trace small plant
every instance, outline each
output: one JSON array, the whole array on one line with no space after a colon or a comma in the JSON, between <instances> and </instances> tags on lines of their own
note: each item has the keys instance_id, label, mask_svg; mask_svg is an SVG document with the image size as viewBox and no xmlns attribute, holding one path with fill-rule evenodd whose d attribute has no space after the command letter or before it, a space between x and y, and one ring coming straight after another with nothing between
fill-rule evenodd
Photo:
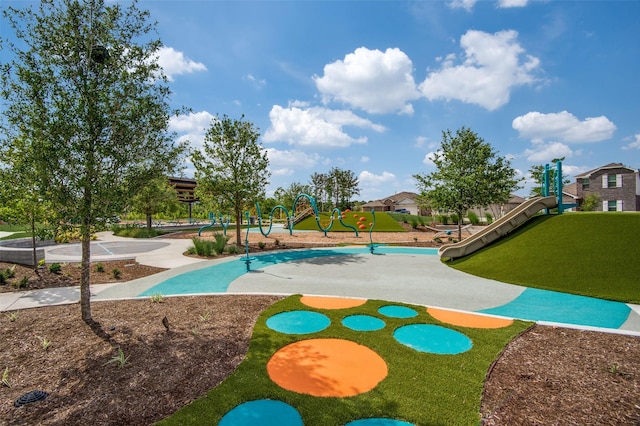
<instances>
[{"instance_id":1,"label":"small plant","mask_svg":"<svg viewBox=\"0 0 640 426\"><path fill-rule=\"evenodd\" d=\"M18 281L13 282L12 285L16 288L20 289L22 288L26 288L28 285L29 278L26 276L23 277Z\"/></svg>"},{"instance_id":2,"label":"small plant","mask_svg":"<svg viewBox=\"0 0 640 426\"><path fill-rule=\"evenodd\" d=\"M435 237L434 240L437 243L442 243L442 239L439 237Z\"/></svg>"},{"instance_id":3,"label":"small plant","mask_svg":"<svg viewBox=\"0 0 640 426\"><path fill-rule=\"evenodd\" d=\"M121 272L118 268L113 268L111 272L114 279L118 279L120 278L122 273Z\"/></svg>"},{"instance_id":4,"label":"small plant","mask_svg":"<svg viewBox=\"0 0 640 426\"><path fill-rule=\"evenodd\" d=\"M11 387L11 384L9 378L9 369L10 368L6 367L2 375L2 379L1 380L3 385L9 388Z\"/></svg>"},{"instance_id":5,"label":"small plant","mask_svg":"<svg viewBox=\"0 0 640 426\"><path fill-rule=\"evenodd\" d=\"M279 239L275 239L274 244L275 246L279 246L280 244L280 243Z\"/></svg>"},{"instance_id":6,"label":"small plant","mask_svg":"<svg viewBox=\"0 0 640 426\"><path fill-rule=\"evenodd\" d=\"M203 322L208 320L210 316L210 313L208 312L203 313L205 314L200 314L199 317L200 321Z\"/></svg>"},{"instance_id":7,"label":"small plant","mask_svg":"<svg viewBox=\"0 0 640 426\"><path fill-rule=\"evenodd\" d=\"M418 242L418 238L416 237L412 238L414 239L414 243L417 243Z\"/></svg>"},{"instance_id":8,"label":"small plant","mask_svg":"<svg viewBox=\"0 0 640 426\"><path fill-rule=\"evenodd\" d=\"M4 272L2 271L0 271L0 285L6 284L7 283L7 279Z\"/></svg>"},{"instance_id":9,"label":"small plant","mask_svg":"<svg viewBox=\"0 0 640 426\"><path fill-rule=\"evenodd\" d=\"M191 331L193 335L198 335L200 333L199 328L197 325L193 327Z\"/></svg>"},{"instance_id":10,"label":"small plant","mask_svg":"<svg viewBox=\"0 0 640 426\"><path fill-rule=\"evenodd\" d=\"M195 253L199 256L203 256L208 257L212 256L216 254L215 248L215 244L213 241L205 240L201 239L197 237L192 237L192 241L194 245Z\"/></svg>"},{"instance_id":11,"label":"small plant","mask_svg":"<svg viewBox=\"0 0 640 426\"><path fill-rule=\"evenodd\" d=\"M95 268L96 272L100 273L104 272L104 265L101 263L97 263L95 266Z\"/></svg>"},{"instance_id":12,"label":"small plant","mask_svg":"<svg viewBox=\"0 0 640 426\"><path fill-rule=\"evenodd\" d=\"M480 222L480 220L478 216L475 212L471 211L467 211L467 216L469 220L472 225L478 225Z\"/></svg>"},{"instance_id":13,"label":"small plant","mask_svg":"<svg viewBox=\"0 0 640 426\"><path fill-rule=\"evenodd\" d=\"M43 268L45 264L45 259L42 259L38 261L38 268Z\"/></svg>"},{"instance_id":14,"label":"small plant","mask_svg":"<svg viewBox=\"0 0 640 426\"><path fill-rule=\"evenodd\" d=\"M450 217L451 223L454 224L458 224L459 222L459 216L456 214L451 214Z\"/></svg>"},{"instance_id":15,"label":"small plant","mask_svg":"<svg viewBox=\"0 0 640 426\"><path fill-rule=\"evenodd\" d=\"M411 218L411 228L415 230L416 228L417 230L418 224L418 220L415 218Z\"/></svg>"},{"instance_id":16,"label":"small plant","mask_svg":"<svg viewBox=\"0 0 640 426\"><path fill-rule=\"evenodd\" d=\"M38 337L39 340L43 349L43 350L47 351L52 342L46 338L44 337Z\"/></svg>"},{"instance_id":17,"label":"small plant","mask_svg":"<svg viewBox=\"0 0 640 426\"><path fill-rule=\"evenodd\" d=\"M229 237L219 233L214 233L215 242L213 247L216 254L222 254L224 251L227 243L229 239Z\"/></svg>"},{"instance_id":18,"label":"small plant","mask_svg":"<svg viewBox=\"0 0 640 426\"><path fill-rule=\"evenodd\" d=\"M261 250L265 248L266 244L265 242L261 241L259 243L258 241L258 246Z\"/></svg>"},{"instance_id":19,"label":"small plant","mask_svg":"<svg viewBox=\"0 0 640 426\"><path fill-rule=\"evenodd\" d=\"M49 272L56 274L59 274L61 271L61 265L58 263L51 263L48 268Z\"/></svg>"},{"instance_id":20,"label":"small plant","mask_svg":"<svg viewBox=\"0 0 640 426\"><path fill-rule=\"evenodd\" d=\"M491 224L493 222L493 218L491 214L487 212L485 214L485 219L486 217L487 224Z\"/></svg>"},{"instance_id":21,"label":"small plant","mask_svg":"<svg viewBox=\"0 0 640 426\"><path fill-rule=\"evenodd\" d=\"M15 271L16 265L14 265L11 267L6 269L5 274L4 274L8 280L15 277Z\"/></svg>"},{"instance_id":22,"label":"small plant","mask_svg":"<svg viewBox=\"0 0 640 426\"><path fill-rule=\"evenodd\" d=\"M114 363L118 365L121 368L125 367L128 361L130 356L125 357L123 350L119 347L118 346L118 351L117 355L112 358L103 365L105 366Z\"/></svg>"},{"instance_id":23,"label":"small plant","mask_svg":"<svg viewBox=\"0 0 640 426\"><path fill-rule=\"evenodd\" d=\"M155 293L150 296L151 303L163 303L164 301L164 296L160 293Z\"/></svg>"},{"instance_id":24,"label":"small plant","mask_svg":"<svg viewBox=\"0 0 640 426\"><path fill-rule=\"evenodd\" d=\"M18 316L18 311L14 311L16 312L12 312L6 315L8 319L10 322L14 322L17 320Z\"/></svg>"},{"instance_id":25,"label":"small plant","mask_svg":"<svg viewBox=\"0 0 640 426\"><path fill-rule=\"evenodd\" d=\"M235 254L239 253L240 250L238 246L234 244L227 247L227 252L230 254Z\"/></svg>"}]
</instances>

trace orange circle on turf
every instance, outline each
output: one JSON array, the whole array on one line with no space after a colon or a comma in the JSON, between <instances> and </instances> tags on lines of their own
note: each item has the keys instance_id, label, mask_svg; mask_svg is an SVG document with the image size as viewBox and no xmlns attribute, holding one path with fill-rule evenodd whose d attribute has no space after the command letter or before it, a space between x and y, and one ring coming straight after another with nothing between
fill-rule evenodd
<instances>
[{"instance_id":1,"label":"orange circle on turf","mask_svg":"<svg viewBox=\"0 0 640 426\"><path fill-rule=\"evenodd\" d=\"M365 299L333 298L334 297L307 296L302 296L300 300L302 303L310 307L321 309L345 309L364 305L368 301Z\"/></svg>"},{"instance_id":2,"label":"orange circle on turf","mask_svg":"<svg viewBox=\"0 0 640 426\"><path fill-rule=\"evenodd\" d=\"M311 339L293 343L282 348L273 355L267 364L267 369L270 379L283 388L295 392L320 397L347 397L362 394L372 389L387 376L388 372L387 364L377 353L367 347L348 340L338 339Z\"/></svg>"},{"instance_id":3,"label":"orange circle on turf","mask_svg":"<svg viewBox=\"0 0 640 426\"><path fill-rule=\"evenodd\" d=\"M513 324L513 320L509 319L499 318L482 315L467 313L463 313L449 310L434 308L427 308L427 313L438 320L445 323L458 326L473 328L478 328L491 329L507 327Z\"/></svg>"}]
</instances>

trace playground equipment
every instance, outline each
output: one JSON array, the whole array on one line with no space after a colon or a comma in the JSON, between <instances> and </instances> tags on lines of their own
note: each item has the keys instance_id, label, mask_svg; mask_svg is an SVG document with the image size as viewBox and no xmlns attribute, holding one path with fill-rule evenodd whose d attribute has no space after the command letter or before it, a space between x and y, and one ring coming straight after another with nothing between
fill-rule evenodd
<instances>
[{"instance_id":1,"label":"playground equipment","mask_svg":"<svg viewBox=\"0 0 640 426\"><path fill-rule=\"evenodd\" d=\"M320 231L324 232L325 238L332 227L336 217L338 219L342 226L351 229L355 232L355 237L359 236L357 227L343 223L342 213L339 208L334 208L330 213L330 218L328 226L322 226L315 198L307 194L304 193L297 196L294 201L291 212L281 205L275 206L270 213L270 224L266 233L263 229L262 224L261 212L259 207L259 203L256 203L256 208L257 212L259 229L263 236L267 237L272 230L273 220L273 214L278 208L285 212L287 218L288 230L292 236L294 225L302 219L298 219L302 214L306 214L303 218L310 215L309 210L310 208L315 216L316 223ZM298 202L302 198L306 198L311 206L295 218L292 219L292 213L294 213Z\"/></svg>"},{"instance_id":2,"label":"playground equipment","mask_svg":"<svg viewBox=\"0 0 640 426\"><path fill-rule=\"evenodd\" d=\"M479 232L457 243L443 245L438 252L438 256L452 259L466 256L478 250L514 230L542 210L549 215L549 209L557 207L558 214L562 214L564 210L573 207L577 204L564 204L562 197L562 166L560 160L556 164L555 180L551 182L549 164L545 165L542 186L542 197L536 197L528 200ZM555 193L550 196L552 184Z\"/></svg>"},{"instance_id":3,"label":"playground equipment","mask_svg":"<svg viewBox=\"0 0 640 426\"><path fill-rule=\"evenodd\" d=\"M255 260L255 257L250 257L249 254L249 231L250 227L248 224L246 228L245 246L245 250L246 256L238 260L245 262L247 272L250 272L250 265L253 260ZM245 212L245 213L247 224L249 223L250 215L249 211Z\"/></svg>"},{"instance_id":4,"label":"playground equipment","mask_svg":"<svg viewBox=\"0 0 640 426\"><path fill-rule=\"evenodd\" d=\"M215 225L216 221L215 215L211 212L209 212L209 220L212 222L200 228L198 232L198 236L201 236L202 231L205 229L213 227ZM222 214L219 214L219 220L221 225L223 229L223 233L226 237L228 227L230 222L230 215L227 215L226 223L224 220L223 222L223 218Z\"/></svg>"}]
</instances>

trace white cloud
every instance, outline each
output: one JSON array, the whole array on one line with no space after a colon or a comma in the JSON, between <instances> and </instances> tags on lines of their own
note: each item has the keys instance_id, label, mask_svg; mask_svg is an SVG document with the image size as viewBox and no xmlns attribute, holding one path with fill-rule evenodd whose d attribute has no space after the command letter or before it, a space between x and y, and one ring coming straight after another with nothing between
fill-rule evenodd
<instances>
[{"instance_id":1,"label":"white cloud","mask_svg":"<svg viewBox=\"0 0 640 426\"><path fill-rule=\"evenodd\" d=\"M573 156L572 150L565 144L558 142L545 143L541 142L533 143L533 148L524 150L524 154L528 161L538 163L549 162L556 158L568 158Z\"/></svg>"},{"instance_id":2,"label":"white cloud","mask_svg":"<svg viewBox=\"0 0 640 426\"><path fill-rule=\"evenodd\" d=\"M203 63L196 62L186 57L183 53L172 48L164 46L158 50L158 63L163 69L169 81L173 81L173 77L176 75L186 74L201 71L206 71L207 69Z\"/></svg>"},{"instance_id":3,"label":"white cloud","mask_svg":"<svg viewBox=\"0 0 640 426\"><path fill-rule=\"evenodd\" d=\"M433 160L435 156L435 152L430 152L426 154L422 162L423 162L423 164L430 166L434 166L435 164Z\"/></svg>"},{"instance_id":4,"label":"white cloud","mask_svg":"<svg viewBox=\"0 0 640 426\"><path fill-rule=\"evenodd\" d=\"M251 74L247 74L244 78L252 83L253 83L256 88L261 89L265 86L266 86L266 80L262 79L257 79Z\"/></svg>"},{"instance_id":5,"label":"white cloud","mask_svg":"<svg viewBox=\"0 0 640 426\"><path fill-rule=\"evenodd\" d=\"M624 150L636 149L640 149L640 134L635 134L634 136L635 140L628 144L621 148Z\"/></svg>"},{"instance_id":6,"label":"white cloud","mask_svg":"<svg viewBox=\"0 0 640 426\"><path fill-rule=\"evenodd\" d=\"M528 0L498 0L498 7L501 8L507 8L524 7L528 4Z\"/></svg>"},{"instance_id":7,"label":"white cloud","mask_svg":"<svg viewBox=\"0 0 640 426\"><path fill-rule=\"evenodd\" d=\"M499 32L492 34L474 30L469 30L460 38L460 44L464 51L464 60L462 64L455 66L450 54L442 63L441 69L430 73L419 88L429 100L443 99L448 100L455 99L467 103L477 104L489 110L494 110L508 103L512 89L518 86L534 83L536 79L534 72L540 68L539 59L530 55L525 55L525 51L517 42L518 33L512 30Z\"/></svg>"},{"instance_id":8,"label":"white cloud","mask_svg":"<svg viewBox=\"0 0 640 426\"><path fill-rule=\"evenodd\" d=\"M264 133L263 140L267 142L284 141L292 145L310 147L347 147L353 144L359 144L368 142L366 137L353 138L342 129L346 126L351 126L373 130L377 132L383 132L385 127L358 116L350 111L342 110L333 110L317 107L305 109L290 106L285 108L275 104L269 114L271 122L270 128Z\"/></svg>"},{"instance_id":9,"label":"white cloud","mask_svg":"<svg viewBox=\"0 0 640 426\"><path fill-rule=\"evenodd\" d=\"M369 162L370 161L370 157L366 156L362 156L360 160L360 162L365 163Z\"/></svg>"},{"instance_id":10,"label":"white cloud","mask_svg":"<svg viewBox=\"0 0 640 426\"><path fill-rule=\"evenodd\" d=\"M186 115L172 116L169 121L169 131L176 132L179 136L179 141L189 140L192 147L198 148L203 146L204 137L208 128L210 127L212 120L216 117L205 111L194 113L190 113Z\"/></svg>"},{"instance_id":11,"label":"white cloud","mask_svg":"<svg viewBox=\"0 0 640 426\"><path fill-rule=\"evenodd\" d=\"M460 8L464 9L468 12L472 11L471 10L477 2L477 0L452 0L447 4L450 8L455 9L460 9Z\"/></svg>"},{"instance_id":12,"label":"white cloud","mask_svg":"<svg viewBox=\"0 0 640 426\"><path fill-rule=\"evenodd\" d=\"M319 160L319 155L310 155L297 150L278 150L274 148L266 148L267 155L269 160L269 166L273 176L288 176L293 174L297 170L308 170L314 167Z\"/></svg>"},{"instance_id":13,"label":"white cloud","mask_svg":"<svg viewBox=\"0 0 640 426\"><path fill-rule=\"evenodd\" d=\"M412 62L406 54L397 48L388 48L385 52L360 47L352 53L348 54L341 60L325 65L323 77L314 76L314 80L326 103L332 100L342 102L370 113L387 113L396 112L404 114L413 114L413 107L409 101L419 98L420 94L416 89L416 85L412 75L413 69Z\"/></svg>"},{"instance_id":14,"label":"white cloud","mask_svg":"<svg viewBox=\"0 0 640 426\"><path fill-rule=\"evenodd\" d=\"M379 187L385 185L390 185L395 184L396 180L396 176L392 173L384 171L381 175L377 175L368 171L364 170L359 174L358 178L360 185L366 188L369 187Z\"/></svg>"},{"instance_id":15,"label":"white cloud","mask_svg":"<svg viewBox=\"0 0 640 426\"><path fill-rule=\"evenodd\" d=\"M589 117L581 121L572 114L566 111L557 113L552 113L546 114L538 112L530 112L513 120L512 127L519 132L520 137L537 140L552 138L568 143L574 143L597 142L611 138L617 127L605 116L593 117Z\"/></svg>"}]
</instances>

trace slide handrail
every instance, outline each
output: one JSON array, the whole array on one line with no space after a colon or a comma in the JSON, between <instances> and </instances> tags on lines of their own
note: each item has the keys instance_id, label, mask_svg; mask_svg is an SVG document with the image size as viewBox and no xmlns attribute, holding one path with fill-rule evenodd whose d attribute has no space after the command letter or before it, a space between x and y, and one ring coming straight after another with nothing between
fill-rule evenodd
<instances>
[{"instance_id":1,"label":"slide handrail","mask_svg":"<svg viewBox=\"0 0 640 426\"><path fill-rule=\"evenodd\" d=\"M470 254L476 251L510 232L527 221L541 210L556 207L557 205L557 199L554 195L547 197L537 197L527 200L511 211L506 214L502 217L475 234L455 244L448 244L441 246L437 254L441 257L447 257L452 259L462 257Z\"/></svg>"}]
</instances>

